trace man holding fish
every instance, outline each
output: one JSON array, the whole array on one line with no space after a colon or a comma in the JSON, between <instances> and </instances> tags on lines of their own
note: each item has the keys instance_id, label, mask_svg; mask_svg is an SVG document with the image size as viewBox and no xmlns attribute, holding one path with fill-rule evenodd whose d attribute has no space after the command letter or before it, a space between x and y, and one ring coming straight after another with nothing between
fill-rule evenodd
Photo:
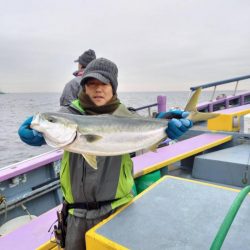
<instances>
[{"instance_id":1,"label":"man holding fish","mask_svg":"<svg viewBox=\"0 0 250 250\"><path fill-rule=\"evenodd\" d=\"M110 215L115 209L128 202L134 197L133 165L129 153L144 148L155 150L161 141L167 138L176 139L188 130L192 125L192 121L186 118L189 113L180 110L168 112L174 118L177 114L179 119L173 118L168 122L162 119L147 119L131 113L119 100L117 96L118 78L118 67L112 62L104 58L94 59L86 68L81 83L82 89L77 100L73 101L69 107L62 107L60 112L39 114L26 120L19 129L19 135L22 141L32 146L40 146L46 143L53 147L65 149L61 165L61 173L60 177L63 196L65 201L64 207L68 211L65 245L65 249L85 249L85 232Z\"/></svg>"}]
</instances>

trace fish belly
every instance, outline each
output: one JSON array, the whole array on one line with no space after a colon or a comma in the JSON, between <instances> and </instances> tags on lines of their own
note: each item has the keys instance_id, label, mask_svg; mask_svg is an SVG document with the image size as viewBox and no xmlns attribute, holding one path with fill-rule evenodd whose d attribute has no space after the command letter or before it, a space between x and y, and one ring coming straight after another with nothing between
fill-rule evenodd
<instances>
[{"instance_id":1,"label":"fish belly","mask_svg":"<svg viewBox=\"0 0 250 250\"><path fill-rule=\"evenodd\" d=\"M143 149L149 148L163 139L166 135L164 131L156 131L144 133L122 133L102 134L100 139L93 142L88 142L82 135L78 135L75 141L63 149L72 152L82 154L86 153L98 156L109 156L120 155L137 151Z\"/></svg>"}]
</instances>

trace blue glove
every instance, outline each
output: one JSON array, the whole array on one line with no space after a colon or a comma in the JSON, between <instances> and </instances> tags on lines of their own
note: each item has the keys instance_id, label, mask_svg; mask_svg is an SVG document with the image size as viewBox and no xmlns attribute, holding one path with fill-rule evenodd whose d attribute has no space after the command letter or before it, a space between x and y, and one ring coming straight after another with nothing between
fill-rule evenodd
<instances>
[{"instance_id":1,"label":"blue glove","mask_svg":"<svg viewBox=\"0 0 250 250\"><path fill-rule=\"evenodd\" d=\"M169 138L173 140L178 138L182 135L190 128L193 126L193 122L191 120L185 119L176 119L174 118L169 121L168 126L165 131L167 134Z\"/></svg>"},{"instance_id":2,"label":"blue glove","mask_svg":"<svg viewBox=\"0 0 250 250\"><path fill-rule=\"evenodd\" d=\"M20 137L21 140L27 144L28 144L32 146L40 146L46 143L42 134L38 132L37 131L30 128L30 125L32 121L33 117L32 116L25 120L24 122L20 127L18 131L18 133Z\"/></svg>"},{"instance_id":3,"label":"blue glove","mask_svg":"<svg viewBox=\"0 0 250 250\"><path fill-rule=\"evenodd\" d=\"M189 114L189 112L183 111L178 109L174 109L167 112L161 112L155 117L158 118L167 119L171 119L168 124L168 126L165 130L169 138L173 140L178 138L182 135L190 128L193 126L193 122L190 120L186 119L186 118Z\"/></svg>"}]
</instances>

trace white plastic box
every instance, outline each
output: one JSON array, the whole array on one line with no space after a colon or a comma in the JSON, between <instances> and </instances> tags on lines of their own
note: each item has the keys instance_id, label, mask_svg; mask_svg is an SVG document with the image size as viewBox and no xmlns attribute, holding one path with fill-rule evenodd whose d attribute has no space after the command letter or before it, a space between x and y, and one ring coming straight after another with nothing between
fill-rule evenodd
<instances>
[{"instance_id":1,"label":"white plastic box","mask_svg":"<svg viewBox=\"0 0 250 250\"><path fill-rule=\"evenodd\" d=\"M240 126L240 131L241 133L250 134L250 114L246 114L248 115L245 115L241 117Z\"/></svg>"}]
</instances>

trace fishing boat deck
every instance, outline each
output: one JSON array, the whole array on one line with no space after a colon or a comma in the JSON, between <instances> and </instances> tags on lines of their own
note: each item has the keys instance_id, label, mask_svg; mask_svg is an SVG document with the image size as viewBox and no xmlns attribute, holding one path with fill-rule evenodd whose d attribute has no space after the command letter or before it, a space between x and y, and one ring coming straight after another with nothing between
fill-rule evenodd
<instances>
[{"instance_id":1,"label":"fishing boat deck","mask_svg":"<svg viewBox=\"0 0 250 250\"><path fill-rule=\"evenodd\" d=\"M151 249L208 249L211 245L216 234L229 208L237 195L238 190L191 180L167 176L163 178L142 193L129 204L107 219L88 231L86 236L88 249ZM250 240L249 229L250 231L250 218L248 215L250 211L250 197L247 197L242 206L234 222L224 243L223 248L228 249L246 249L246 245Z\"/></svg>"}]
</instances>

